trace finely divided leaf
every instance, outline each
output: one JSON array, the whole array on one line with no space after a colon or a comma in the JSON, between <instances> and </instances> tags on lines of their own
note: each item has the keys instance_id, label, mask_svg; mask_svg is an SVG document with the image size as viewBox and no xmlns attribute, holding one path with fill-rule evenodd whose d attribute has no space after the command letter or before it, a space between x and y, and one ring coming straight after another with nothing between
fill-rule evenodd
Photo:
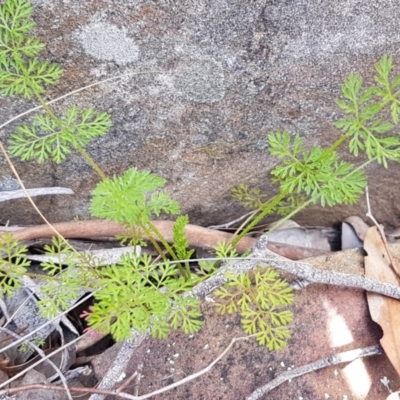
<instances>
[{"instance_id":1,"label":"finely divided leaf","mask_svg":"<svg viewBox=\"0 0 400 400\"><path fill-rule=\"evenodd\" d=\"M221 313L231 313L239 311L242 317L241 321L244 330L249 334L257 333L256 339L261 345L265 345L271 350L278 350L286 346L287 341L290 337L290 332L287 325L291 322L293 317L291 312L284 308L293 303L294 299L292 290L286 281L280 279L278 273L270 267L264 270L258 269L255 273L252 281L248 274L241 274L237 275L229 274L227 277L229 280L228 284L213 293L217 298L216 305L217 311Z\"/></svg>"},{"instance_id":2,"label":"finely divided leaf","mask_svg":"<svg viewBox=\"0 0 400 400\"><path fill-rule=\"evenodd\" d=\"M188 260L192 255L195 251L189 249L189 242L186 236L185 231L185 226L189 223L189 219L187 215L183 215L178 217L173 226L173 245L176 251L177 257L181 260Z\"/></svg>"},{"instance_id":3,"label":"finely divided leaf","mask_svg":"<svg viewBox=\"0 0 400 400\"><path fill-rule=\"evenodd\" d=\"M146 225L152 215L159 215L161 211L174 214L179 212L179 208L178 203L171 199L167 193L154 192L165 184L164 179L147 171L140 171L135 168L131 168L125 172L122 176L107 179L99 183L93 192L93 196L91 204L91 214L94 216L127 224L131 226L138 225Z\"/></svg>"},{"instance_id":4,"label":"finely divided leaf","mask_svg":"<svg viewBox=\"0 0 400 400\"><path fill-rule=\"evenodd\" d=\"M5 231L0 237L0 292L5 295L9 295L21 286L21 282L20 280L25 273L27 268L30 264L30 261L25 258L27 247L19 244L18 240L14 239L13 235Z\"/></svg>"},{"instance_id":5,"label":"finely divided leaf","mask_svg":"<svg viewBox=\"0 0 400 400\"><path fill-rule=\"evenodd\" d=\"M74 148L86 146L93 138L106 134L111 125L110 116L105 113L101 113L95 114L92 108L80 111L75 106L68 109L64 118L56 119L47 114L36 114L34 123L30 125L22 125L18 127L16 133L12 134L9 140L9 149L11 153L25 161L36 159L40 164L49 159L51 159L57 163L61 163Z\"/></svg>"}]
</instances>

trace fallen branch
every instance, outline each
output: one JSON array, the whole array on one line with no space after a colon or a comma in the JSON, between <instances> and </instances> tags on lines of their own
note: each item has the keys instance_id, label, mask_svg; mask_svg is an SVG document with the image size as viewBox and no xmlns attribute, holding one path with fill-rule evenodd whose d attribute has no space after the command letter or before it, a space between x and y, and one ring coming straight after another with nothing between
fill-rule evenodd
<instances>
[{"instance_id":1,"label":"fallen branch","mask_svg":"<svg viewBox=\"0 0 400 400\"><path fill-rule=\"evenodd\" d=\"M287 272L296 276L310 283L326 284L344 287L356 288L381 294L393 298L400 299L400 287L387 283L381 282L365 277L365 275L355 275L317 269L308 264L290 260L269 251L266 247L268 240L267 236L263 235L258 241L249 257L243 258L242 261L229 261L214 275L205 281L194 287L192 291L185 293L185 296L195 296L201 298L205 297L218 288L227 283L226 272L245 273L255 268L259 265L267 266L271 266L279 270Z\"/></svg>"},{"instance_id":2,"label":"fallen branch","mask_svg":"<svg viewBox=\"0 0 400 400\"><path fill-rule=\"evenodd\" d=\"M118 223L112 221L98 220L87 220L83 221L74 221L52 224L52 228L47 224L30 227L22 228L15 230L15 227L0 227L0 232L12 231L14 237L20 241L37 239L42 238L50 238L55 236L55 231L67 239L78 238L110 237L120 235L127 234L126 228ZM190 246L208 249L213 249L218 242L230 242L234 235L230 233L202 227L192 224L188 224L185 228L185 233L188 239ZM275 243L270 241L267 245L270 250L276 253L291 259L297 259L310 257L327 253L324 251L302 247ZM163 221L151 221L168 243L173 243L173 233L172 229L174 222L165 220ZM257 238L243 237L236 246L237 252L242 253L252 248L257 242Z\"/></svg>"},{"instance_id":3,"label":"fallen branch","mask_svg":"<svg viewBox=\"0 0 400 400\"><path fill-rule=\"evenodd\" d=\"M192 294L203 298L212 291L226 283L225 272L229 271L246 272L261 264L269 265L277 269L286 271L312 283L328 284L340 286L357 288L382 294L393 298L400 299L400 288L389 284L376 281L361 275L354 275L316 269L307 264L293 261L268 249L275 249L277 245L269 242L266 235L257 240L253 238L245 237L238 243L237 248L240 253L252 247L253 251L251 255L239 263L234 263L228 268L223 269L206 281L194 288ZM88 221L77 221L53 224L54 228L66 238L93 237L102 237L119 235L126 233L125 227L112 221L94 220ZM188 224L184 230L191 246L208 248L212 248L219 242L229 242L232 234ZM12 232L18 240L28 240L53 236L54 232L47 224L26 228ZM169 243L173 241L172 232L173 221L152 221ZM285 248L277 246L279 251L284 252Z\"/></svg>"}]
</instances>

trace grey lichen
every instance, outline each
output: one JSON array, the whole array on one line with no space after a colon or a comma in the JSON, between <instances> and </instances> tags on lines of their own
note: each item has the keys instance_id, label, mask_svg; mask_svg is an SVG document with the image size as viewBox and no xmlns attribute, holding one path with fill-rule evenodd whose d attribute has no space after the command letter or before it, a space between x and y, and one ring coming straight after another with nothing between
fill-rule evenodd
<instances>
[{"instance_id":1,"label":"grey lichen","mask_svg":"<svg viewBox=\"0 0 400 400\"><path fill-rule=\"evenodd\" d=\"M114 25L102 22L97 22L84 26L79 33L78 37L85 52L90 55L98 59L106 61L114 61L120 64L128 63L136 61L139 55L139 48L135 43L133 39L128 36L125 32Z\"/></svg>"}]
</instances>

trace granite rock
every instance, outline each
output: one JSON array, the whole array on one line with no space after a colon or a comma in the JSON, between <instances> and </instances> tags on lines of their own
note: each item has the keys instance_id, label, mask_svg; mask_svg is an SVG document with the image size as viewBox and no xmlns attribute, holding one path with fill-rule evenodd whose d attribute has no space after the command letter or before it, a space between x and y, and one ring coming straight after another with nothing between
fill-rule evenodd
<instances>
[{"instance_id":1,"label":"granite rock","mask_svg":"<svg viewBox=\"0 0 400 400\"><path fill-rule=\"evenodd\" d=\"M308 146L329 144L341 134L331 123L341 115L333 100L340 95L340 86L349 72L358 71L371 83L375 62L384 54L392 55L396 64L400 65L398 24L400 8L395 2L365 0L339 1L211 0L88 0L84 2L34 0L35 33L47 44L43 58L60 64L65 70L64 78L46 93L46 99L52 99L86 85L112 77L117 78L90 88L57 103L55 110L60 113L69 105L92 106L112 114L113 127L108 135L93 142L87 149L108 175L118 174L132 166L153 171L168 180L167 187L194 223L206 225L228 221L245 212L230 196L230 188L239 183L246 183L272 193L277 189L270 184L269 170L278 162L268 155L266 136L271 131L284 130L304 136ZM73 154L67 163L59 165L14 162L27 187L62 186L72 188L76 195L40 198L37 204L52 222L88 217L89 194L99 179L78 154ZM390 165L390 172L375 166L368 167L372 205L376 219L395 227L400 210L395 182L400 178L399 165ZM365 203L362 199L358 206L322 210L317 207L301 213L297 221L310 224L329 224L350 215L365 213ZM41 222L25 199L2 204L1 222L24 224ZM1 96L2 122L32 107L35 103ZM0 189L9 190L12 174L3 157L0 161ZM14 122L0 133L4 141L16 127Z\"/></svg>"}]
</instances>

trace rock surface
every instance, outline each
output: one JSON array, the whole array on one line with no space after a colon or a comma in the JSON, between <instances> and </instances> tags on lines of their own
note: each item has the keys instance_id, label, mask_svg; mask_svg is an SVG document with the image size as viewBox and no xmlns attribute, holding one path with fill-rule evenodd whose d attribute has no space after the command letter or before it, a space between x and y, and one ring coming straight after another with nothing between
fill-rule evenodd
<instances>
[{"instance_id":1,"label":"rock surface","mask_svg":"<svg viewBox=\"0 0 400 400\"><path fill-rule=\"evenodd\" d=\"M109 134L90 145L88 151L108 175L118 174L132 166L151 170L167 179L169 189L195 223L207 225L223 222L241 214L244 210L230 197L230 189L239 182L261 187L272 194L268 172L276 162L267 152L266 136L269 131L284 130L305 136L309 146L330 143L341 134L331 124L340 114L333 100L340 95L340 85L350 72L357 70L371 83L373 64L384 54L393 55L396 63L400 66L398 25L400 7L394 2L358 1L310 1L176 0L129 0L118 2L110 0L88 0L83 2L34 0L35 33L47 44L44 58L63 66L65 73L59 84L48 91L45 97L52 99L83 86L112 77L120 78L91 88L57 103L56 110L60 112L69 105L90 106L111 113L114 124ZM76 216L87 217L90 192L99 180L84 160L74 153L66 164L58 165L15 162L26 187L61 186L73 188L75 195L42 198L37 200L38 205L52 222L69 220ZM390 172L371 166L367 171L370 176L370 193L375 216L382 222L395 227L400 210L395 182L400 179L399 165L390 165ZM298 219L314 224L331 223L349 215L365 214L365 202L361 201L359 206L307 211ZM2 204L1 222L22 223L37 223L39 218L24 199ZM23 100L1 97L2 122L35 105ZM7 190L16 186L3 156L0 163L0 189ZM15 127L15 122L0 133L5 140Z\"/></svg>"}]
</instances>

